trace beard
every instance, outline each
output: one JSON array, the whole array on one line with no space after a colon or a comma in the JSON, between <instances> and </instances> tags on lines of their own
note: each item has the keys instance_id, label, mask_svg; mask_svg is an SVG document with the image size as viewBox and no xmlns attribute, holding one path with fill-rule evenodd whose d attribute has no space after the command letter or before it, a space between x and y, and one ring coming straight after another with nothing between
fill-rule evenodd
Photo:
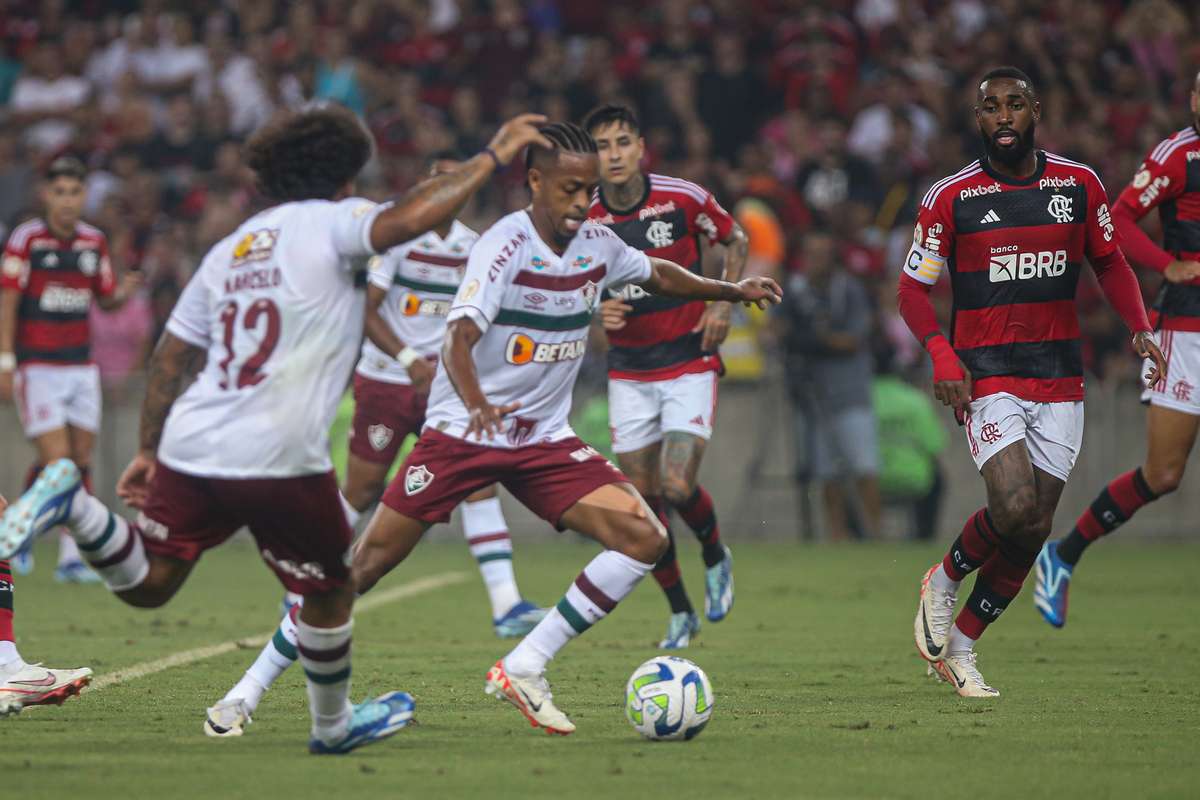
<instances>
[{"instance_id":1,"label":"beard","mask_svg":"<svg viewBox=\"0 0 1200 800\"><path fill-rule=\"evenodd\" d=\"M980 134L986 154L989 159L1011 169L1017 167L1027 157L1034 147L1036 123L1031 121L1027 130L1022 134L1012 129L1005 129L1017 136L1017 141L1013 146L1006 148L999 147L992 136L988 136L980 129Z\"/></svg>"}]
</instances>

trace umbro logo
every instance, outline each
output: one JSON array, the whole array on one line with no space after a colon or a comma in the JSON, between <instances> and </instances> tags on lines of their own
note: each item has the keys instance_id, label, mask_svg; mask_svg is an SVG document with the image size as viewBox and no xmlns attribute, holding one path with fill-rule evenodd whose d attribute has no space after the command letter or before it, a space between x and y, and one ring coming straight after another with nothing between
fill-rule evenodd
<instances>
[{"instance_id":1,"label":"umbro logo","mask_svg":"<svg viewBox=\"0 0 1200 800\"><path fill-rule=\"evenodd\" d=\"M998 215L993 209L989 209L986 215L980 220L980 224L984 224L995 223L1001 221Z\"/></svg>"}]
</instances>

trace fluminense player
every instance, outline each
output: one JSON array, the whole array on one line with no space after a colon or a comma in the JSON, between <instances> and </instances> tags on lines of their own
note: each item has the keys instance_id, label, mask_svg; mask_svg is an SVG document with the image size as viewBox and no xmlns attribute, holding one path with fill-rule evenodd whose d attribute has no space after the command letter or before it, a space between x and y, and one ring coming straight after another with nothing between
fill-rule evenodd
<instances>
[{"instance_id":1,"label":"fluminense player","mask_svg":"<svg viewBox=\"0 0 1200 800\"><path fill-rule=\"evenodd\" d=\"M407 435L420 432L424 422L428 393L446 326L445 318L461 280L468 254L479 235L453 217L431 231L369 262L364 343L354 376L355 410L350 434L349 455L342 490L350 526L383 494L388 473ZM476 558L491 602L493 630L503 639L527 635L547 612L521 597L514 575L511 542L495 487L488 487L468 497L461 506L464 531L472 554ZM282 633L268 641L253 664L219 702L207 709L203 731L211 737L241 736L266 691L296 661L295 611L289 607L281 624ZM459 169L459 160L441 156L433 161L430 178Z\"/></svg>"},{"instance_id":2,"label":"fluminense player","mask_svg":"<svg viewBox=\"0 0 1200 800\"><path fill-rule=\"evenodd\" d=\"M668 506L674 508L699 539L706 571L705 614L713 623L724 619L733 604L732 556L721 540L712 497L697 481L701 461L712 433L717 401L717 380L724 369L717 351L729 331L731 306L729 302L704 303L696 300L650 294L634 284L604 300L601 316L611 345L608 354L610 431L618 465L658 515L668 532L669 548L652 573L667 597L671 613L662 649L685 648L701 626L683 584L668 518ZM743 272L748 252L748 237L708 190L686 180L641 172L644 144L636 114L626 106L604 105L590 112L583 125L597 142L602 177L589 209L589 218L609 227L627 244L650 255L678 263L701 275L701 243L724 245L723 278L736 282Z\"/></svg>"},{"instance_id":3,"label":"fluminense player","mask_svg":"<svg viewBox=\"0 0 1200 800\"><path fill-rule=\"evenodd\" d=\"M357 354L363 327L363 298L355 289L356 274L372 255L412 239L451 217L453 210L528 143L548 143L537 131L538 115L519 116L502 127L487 149L455 171L421 184L390 208L353 196L353 182L371 153L371 139L355 116L341 107L318 106L278 118L255 134L247 145L247 159L263 193L277 204L253 216L209 251L178 301L151 361L140 427L140 449L118 483L118 495L141 512L133 525L111 512L80 485L78 469L68 459L54 462L0 520L0 557L6 557L43 528L62 522L71 530L84 555L120 599L136 607L161 607L182 586L199 556L245 526L252 532L262 557L287 589L305 597L297 622L297 650L306 674L312 721L311 753L342 753L392 735L411 719L413 704L407 693L391 692L353 707L350 702L352 608L355 594L349 568L351 535L329 459L328 429Z\"/></svg>"},{"instance_id":4,"label":"fluminense player","mask_svg":"<svg viewBox=\"0 0 1200 800\"><path fill-rule=\"evenodd\" d=\"M1142 399L1149 402L1147 417L1147 454L1143 465L1112 480L1083 512L1066 538L1045 544L1036 563L1035 605L1045 620L1060 628L1066 622L1069 580L1086 546L1127 522L1139 508L1178 488L1200 426L1200 74L1196 75L1190 99L1193 123L1153 147L1114 206L1111 214L1125 252L1134 263L1161 273L1166 277L1150 317L1160 335L1168 366L1157 382L1146 390ZM1139 220L1157 207L1164 232L1161 248L1137 225Z\"/></svg>"},{"instance_id":5,"label":"fluminense player","mask_svg":"<svg viewBox=\"0 0 1200 800\"><path fill-rule=\"evenodd\" d=\"M8 560L0 560L0 717L18 713L26 706L54 704L59 706L68 698L77 694L90 683L92 672L89 668L67 669L54 669L24 662L16 647L14 632L14 585ZM8 502L0 495L0 514L6 507Z\"/></svg>"},{"instance_id":6,"label":"fluminense player","mask_svg":"<svg viewBox=\"0 0 1200 800\"><path fill-rule=\"evenodd\" d=\"M1030 79L1017 68L1005 67L989 71L979 83L975 112L986 156L933 185L921 201L913 244L898 289L899 309L910 329L933 356L935 396L962 416L970 449L987 489L987 505L972 515L942 561L923 576L914 630L918 651L964 697L992 697L1000 693L985 682L976 665L975 642L1017 595L1048 534L1061 492L1078 455L1083 431L1083 384L1080 333L1074 300L1083 259L1087 258L1109 302L1133 332L1133 349L1152 362L1147 377L1153 383L1166 368L1161 353L1153 340L1136 278L1119 249L1103 186L1091 168L1033 147L1041 108ZM951 273L954 315L949 340L940 331L928 291L945 269ZM978 568L979 573L963 610L954 618L960 581Z\"/></svg>"},{"instance_id":7,"label":"fluminense player","mask_svg":"<svg viewBox=\"0 0 1200 800\"><path fill-rule=\"evenodd\" d=\"M140 273L130 271L118 282L111 266L105 234L81 219L85 195L86 168L77 158L67 156L53 160L45 172L41 198L46 213L15 226L5 246L0 274L0 401L15 400L21 422L38 455L27 477L27 489L45 465L59 458L72 458L87 482L101 413L100 369L91 361L89 315L93 302L106 311L120 308L141 284ZM64 534L61 538L56 579L66 582L93 582L99 579L82 561L72 538ZM27 571L32 568L32 557L24 552L18 557Z\"/></svg>"},{"instance_id":8,"label":"fluminense player","mask_svg":"<svg viewBox=\"0 0 1200 800\"><path fill-rule=\"evenodd\" d=\"M575 436L568 422L571 394L586 345L590 324L604 290L634 282L658 294L701 299L778 303L779 287L770 279L750 278L735 284L701 278L671 262L651 258L624 243L608 229L587 220L587 207L599 176L595 142L576 124L556 123L540 128L547 142L530 149L525 159L532 201L527 208L504 217L483 234L470 253L464 281L453 300L445 342L431 392L424 431L354 550L353 577L363 593L405 558L432 524L446 521L455 506L479 489L499 482L531 510L560 529L572 528L598 541L605 549L583 569L554 609L515 648L488 671L485 689L515 705L533 725L558 734L570 734L576 726L554 705L543 669L564 645L610 613L653 567L668 545L658 519L619 470Z\"/></svg>"}]
</instances>

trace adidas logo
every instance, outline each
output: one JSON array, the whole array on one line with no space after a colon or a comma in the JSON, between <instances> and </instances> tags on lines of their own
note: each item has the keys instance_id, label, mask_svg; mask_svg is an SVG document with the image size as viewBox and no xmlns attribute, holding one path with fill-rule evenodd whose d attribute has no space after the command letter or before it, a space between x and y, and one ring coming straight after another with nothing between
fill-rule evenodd
<instances>
[{"instance_id":1,"label":"adidas logo","mask_svg":"<svg viewBox=\"0 0 1200 800\"><path fill-rule=\"evenodd\" d=\"M987 213L980 221L981 224L985 224L999 222L1000 218L992 208Z\"/></svg>"}]
</instances>

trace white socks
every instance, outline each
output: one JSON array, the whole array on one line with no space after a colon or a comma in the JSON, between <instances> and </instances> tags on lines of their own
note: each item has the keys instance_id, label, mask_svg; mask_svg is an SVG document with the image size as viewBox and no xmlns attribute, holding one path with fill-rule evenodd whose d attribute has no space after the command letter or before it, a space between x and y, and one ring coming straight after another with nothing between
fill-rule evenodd
<instances>
[{"instance_id":1,"label":"white socks","mask_svg":"<svg viewBox=\"0 0 1200 800\"><path fill-rule=\"evenodd\" d=\"M82 556L101 577L112 591L117 592L130 589L140 584L146 577L149 567L140 534L125 520L109 511L105 505L81 487L73 499L67 523Z\"/></svg>"},{"instance_id":2,"label":"white socks","mask_svg":"<svg viewBox=\"0 0 1200 800\"><path fill-rule=\"evenodd\" d=\"M296 646L297 640L297 618L300 607L296 606L291 612L283 617L278 628L272 638L264 647L254 662L235 686L225 695L224 700L229 701L240 698L244 700L251 713L256 709L263 695L273 684L298 658Z\"/></svg>"},{"instance_id":3,"label":"white socks","mask_svg":"<svg viewBox=\"0 0 1200 800\"><path fill-rule=\"evenodd\" d=\"M356 529L362 513L352 506L346 498L339 491L339 498L349 526L352 530Z\"/></svg>"},{"instance_id":4,"label":"white socks","mask_svg":"<svg viewBox=\"0 0 1200 800\"><path fill-rule=\"evenodd\" d=\"M58 565L60 566L74 562L82 561L82 557L75 541L70 534L64 532L59 535L59 546Z\"/></svg>"},{"instance_id":5,"label":"white socks","mask_svg":"<svg viewBox=\"0 0 1200 800\"><path fill-rule=\"evenodd\" d=\"M951 633L948 640L947 649L948 654L959 655L972 651L976 640L969 637L955 624L951 629Z\"/></svg>"},{"instance_id":6,"label":"white socks","mask_svg":"<svg viewBox=\"0 0 1200 800\"><path fill-rule=\"evenodd\" d=\"M297 652L306 676L312 722L312 736L327 743L335 743L346 735L353 709L349 700L351 673L351 639L353 620L336 628L317 628L297 620Z\"/></svg>"},{"instance_id":7,"label":"white socks","mask_svg":"<svg viewBox=\"0 0 1200 800\"><path fill-rule=\"evenodd\" d=\"M0 641L0 675L15 672L25 665L17 649L12 641Z\"/></svg>"},{"instance_id":8,"label":"white socks","mask_svg":"<svg viewBox=\"0 0 1200 800\"><path fill-rule=\"evenodd\" d=\"M511 674L526 676L540 674L546 665L569 640L582 633L613 610L618 602L630 593L640 580L653 568L654 564L645 564L615 551L606 550L595 557L578 576L557 605L504 659L505 670Z\"/></svg>"},{"instance_id":9,"label":"white socks","mask_svg":"<svg viewBox=\"0 0 1200 800\"><path fill-rule=\"evenodd\" d=\"M939 564L930 577L930 585L938 591L947 592L957 592L960 585L961 581L957 581L951 580L944 570L943 566Z\"/></svg>"},{"instance_id":10,"label":"white socks","mask_svg":"<svg viewBox=\"0 0 1200 800\"><path fill-rule=\"evenodd\" d=\"M471 554L477 561L491 602L493 619L500 619L522 599L516 583L512 563L512 546L498 496L475 502L466 502L461 505L464 530Z\"/></svg>"}]
</instances>

